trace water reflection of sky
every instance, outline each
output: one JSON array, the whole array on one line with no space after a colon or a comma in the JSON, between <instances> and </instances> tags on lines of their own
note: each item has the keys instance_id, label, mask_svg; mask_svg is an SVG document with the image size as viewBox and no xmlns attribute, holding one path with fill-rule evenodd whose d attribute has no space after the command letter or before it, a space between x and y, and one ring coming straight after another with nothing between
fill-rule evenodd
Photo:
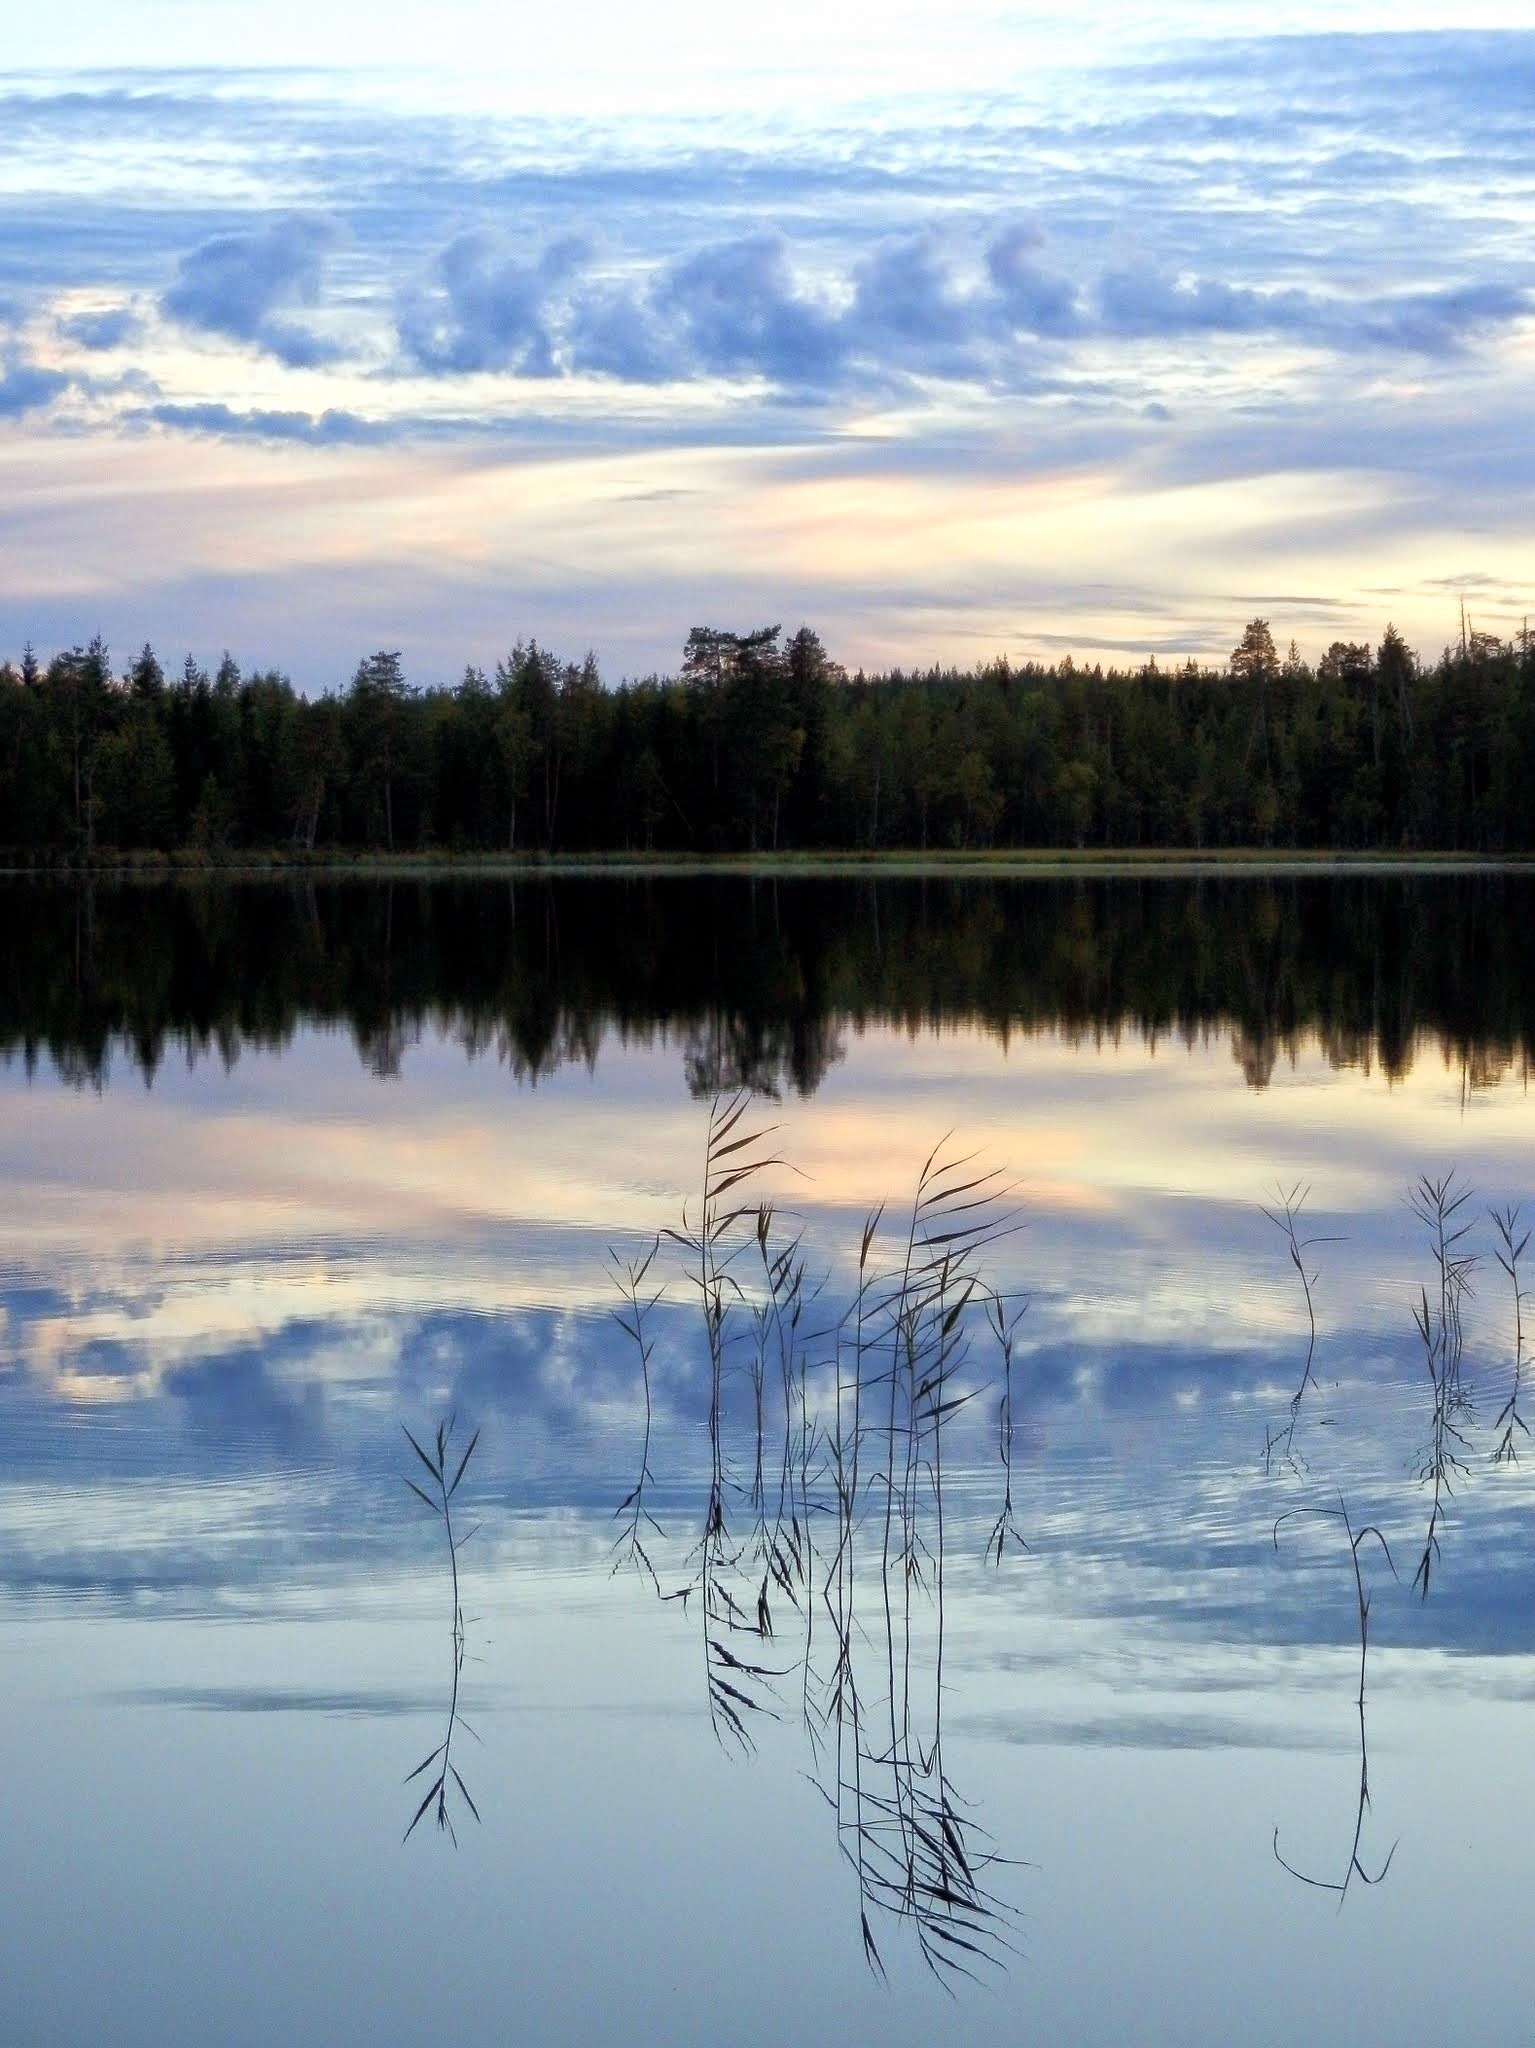
<instances>
[{"instance_id":1,"label":"water reflection of sky","mask_svg":"<svg viewBox=\"0 0 1535 2048\"><path fill-rule=\"evenodd\" d=\"M531 1091L444 1043L419 1046L403 1081L380 1084L337 1037L314 1035L283 1056L249 1055L227 1075L204 1067L90 1095L6 1076L0 1138L6 1254L1 1302L11 1495L41 1473L98 1497L104 1473L146 1474L187 1489L194 1520L208 1470L262 1485L296 1465L366 1489L401 1417L452 1405L491 1421L482 1460L502 1477L508 1505L600 1507L621 1477L640 1413L632 1350L614 1323L605 1255L675 1223L700 1170L704 1118L663 1054L606 1053L599 1073L567 1072ZM1219 1050L1106 1049L1091 1060L1050 1042L1014 1045L868 1031L811 1103L764 1106L784 1161L767 1186L804 1224L812 1268L828 1273L828 1303L846 1291L863 1216L887 1200L889 1238L926 1150L949 1131L1016 1175L1023 1229L993 1254L999 1280L1032 1296L1020 1334L1019 1453L1046 1473L1044 1513L1059 1515L1079 1477L1100 1533L1108 1505L1091 1497L1096 1460L1134 1471L1136 1501L1228 1476L1245 1492L1250 1446L1282 1412L1304 1357L1304 1307L1280 1238L1259 1211L1277 1185L1310 1184L1306 1227L1318 1235L1320 1336L1317 1444L1368 1449L1388 1411L1407 1442L1418 1359L1409 1309L1429 1266L1405 1196L1418 1173L1457 1170L1489 1201L1528 1191L1528 1097L1512 1084L1463 1099L1456 1074L1423 1066L1395 1086L1304 1060L1255 1096ZM674 1255L657 1411L683 1457L701 1429L702 1343ZM1468 1319L1469 1349L1501 1374L1512 1335L1506 1283L1487 1256Z\"/></svg>"},{"instance_id":2,"label":"water reflection of sky","mask_svg":"<svg viewBox=\"0 0 1535 2048\"><path fill-rule=\"evenodd\" d=\"M951 1130L1018 1175L1024 1230L996 1251L999 1279L1032 1295L1020 1334L1014 1496L1029 1551L990 1571L979 1556L996 1505L995 1384L953 1423L947 1645L950 1751L1016 1872L1027 1964L956 2014L899 1959L902 2000L870 1984L826 1816L786 1717L749 1767L709 1742L691 1623L607 1568L611 1509L630 1485L642 1419L632 1348L614 1323L603 1257L673 1223L700 1169L703 1119L666 1050L605 1048L598 1070L565 1069L533 1090L431 1038L381 1083L339 1033L90 1094L0 1072L0 1581L14 1741L48 1766L9 1785L2 1817L29 1877L2 1886L16 1972L0 1995L7 2039L414 2040L443 2014L409 1959L451 1953L464 2037L502 2037L511 1984L527 2039L704 2038L761 2039L931 2038L980 2039L1026 2024L1055 2039L1226 2040L1238 2003L1253 2039L1341 2039L1335 2012L1373 1986L1347 2039L1425 2040L1447 1993L1425 1964L1446 1883L1475 1902L1461 1955L1486 2004L1477 2039L1519 2039L1498 1950L1529 1865L1528 1703L1535 1691L1528 1478L1485 1461L1512 1333L1505 1281L1487 1259L1466 1322L1481 1422L1426 1606L1407 1588L1427 1506L1416 1476L1426 1415L1409 1306L1428 1262L1404 1195L1418 1173L1459 1170L1487 1200L1530 1199L1530 1102L1513 1082L1464 1097L1458 1073L1426 1060L1395 1085L1305 1053L1255 1094L1224 1047L1104 1046L861 1031L812 1101L768 1107L789 1172L774 1179L837 1299L871 1206L902 1203L926 1149ZM452 1405L484 1432L467 1489L482 1527L465 1557L474 1794L486 1816L455 1858L433 1839L392 1854L410 1812L399 1781L430 1745L446 1672L438 1534L405 1495L402 1420L424 1424ZM1307 1868L1337 1860L1352 1829L1358 1632L1351 1570L1335 1524L1274 1517L1342 1494L1388 1535L1403 1583L1371 1558L1371 1854L1404 1840L1386 1890L1333 1905L1288 1881L1271 1856L1272 1827ZM660 1313L653 1462L662 1581L683 1578L699 1515L707 1380L697 1313L677 1283ZM1264 1478L1262 1447L1300 1376L1305 1308L1262 1199L1305 1180L1318 1247L1320 1346L1293 1467ZM85 1939L54 1924L67 1895L91 1914ZM282 1959L275 2002L254 1951Z\"/></svg>"}]
</instances>

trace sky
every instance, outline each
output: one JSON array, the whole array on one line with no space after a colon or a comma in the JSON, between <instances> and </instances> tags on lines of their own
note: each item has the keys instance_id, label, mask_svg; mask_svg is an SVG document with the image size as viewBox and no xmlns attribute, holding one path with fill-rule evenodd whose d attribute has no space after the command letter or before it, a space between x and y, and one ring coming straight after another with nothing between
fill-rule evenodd
<instances>
[{"instance_id":1,"label":"sky","mask_svg":"<svg viewBox=\"0 0 1535 2048\"><path fill-rule=\"evenodd\" d=\"M1254 615L1313 658L1335 639L1378 638L1389 620L1429 656L1471 624L1510 636L1534 607L1535 43L1524 6L1083 6L930 5L632 6L299 6L296 0L63 0L7 27L0 78L0 658L105 636L120 663L140 646L282 670L308 692L342 684L365 652L397 646L413 681L447 682L529 636L616 679L676 667L690 626L812 625L848 668L988 658L1224 659Z\"/></svg>"}]
</instances>

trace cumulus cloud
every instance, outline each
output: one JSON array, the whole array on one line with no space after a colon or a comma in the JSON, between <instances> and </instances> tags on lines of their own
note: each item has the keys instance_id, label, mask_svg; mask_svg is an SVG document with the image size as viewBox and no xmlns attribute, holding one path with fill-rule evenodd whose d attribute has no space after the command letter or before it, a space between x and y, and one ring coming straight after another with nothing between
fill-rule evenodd
<instances>
[{"instance_id":1,"label":"cumulus cloud","mask_svg":"<svg viewBox=\"0 0 1535 2048\"><path fill-rule=\"evenodd\" d=\"M63 373L40 366L13 355L0 359L0 420L18 418L46 407L69 387L71 379Z\"/></svg>"},{"instance_id":2,"label":"cumulus cloud","mask_svg":"<svg viewBox=\"0 0 1535 2048\"><path fill-rule=\"evenodd\" d=\"M340 351L332 341L291 320L293 310L314 307L320 298L325 258L339 238L336 224L326 216L289 214L261 227L214 236L180 258L177 280L161 297L164 314L188 327L255 345L291 367L310 368L335 360Z\"/></svg>"},{"instance_id":3,"label":"cumulus cloud","mask_svg":"<svg viewBox=\"0 0 1535 2048\"><path fill-rule=\"evenodd\" d=\"M582 261L583 245L570 237L551 243L535 263L526 264L503 254L495 236L478 229L458 236L437 255L432 285L408 294L399 308L398 331L402 347L413 366L434 373L505 371L531 377L549 377L557 371L545 308L552 294Z\"/></svg>"},{"instance_id":4,"label":"cumulus cloud","mask_svg":"<svg viewBox=\"0 0 1535 2048\"><path fill-rule=\"evenodd\" d=\"M142 321L133 307L126 303L109 308L82 313L58 320L57 329L62 337L94 352L111 350L137 338L142 330Z\"/></svg>"},{"instance_id":5,"label":"cumulus cloud","mask_svg":"<svg viewBox=\"0 0 1535 2048\"><path fill-rule=\"evenodd\" d=\"M1273 285L1145 262L1070 275L1047 259L1046 236L1026 219L979 238L943 223L878 236L863 248L815 249L811 266L778 230L760 228L614 274L573 236L518 254L489 228L460 233L436 252L421 281L394 301L398 369L439 379L484 373L554 381L584 372L625 384L752 379L801 401L853 390L889 390L919 379L1023 390L1069 362L1069 345L1089 340L1125 345L1271 335L1352 357L1385 350L1444 357L1528 314L1531 295L1516 284L1478 282L1433 289L1348 295L1321 285ZM280 309L317 296L328 230L293 216L253 234L215 238L189 256L166 308L213 331L249 338L292 364L326 360L330 345L293 327ZM227 414L223 431L340 440L372 431L350 414L325 414L325 427L299 425L310 415ZM72 337L103 348L130 330L129 308L68 323ZM206 407L200 424L184 411L177 423L220 430Z\"/></svg>"},{"instance_id":6,"label":"cumulus cloud","mask_svg":"<svg viewBox=\"0 0 1535 2048\"><path fill-rule=\"evenodd\" d=\"M531 263L507 255L491 235L478 232L459 236L437 256L432 286L412 293L401 304L397 332L408 365L439 375L491 370L545 378L582 370L638 384L701 376L758 376L793 389L819 386L837 374L847 349L841 317L800 285L782 235L763 231L705 246L675 261L655 266L635 285L591 277L586 248L572 239L554 243Z\"/></svg>"},{"instance_id":7,"label":"cumulus cloud","mask_svg":"<svg viewBox=\"0 0 1535 2048\"><path fill-rule=\"evenodd\" d=\"M658 383L683 373L686 365L676 337L658 315L650 294L621 286L596 287L581 292L573 303L567 328L568 354L572 368L635 383Z\"/></svg>"},{"instance_id":8,"label":"cumulus cloud","mask_svg":"<svg viewBox=\"0 0 1535 2048\"><path fill-rule=\"evenodd\" d=\"M1019 223L998 234L986 251L987 274L1007 323L1015 330L1053 339L1077 334L1084 323L1077 289L1067 277L1044 269L1034 259L1045 238L1033 223Z\"/></svg>"},{"instance_id":9,"label":"cumulus cloud","mask_svg":"<svg viewBox=\"0 0 1535 2048\"><path fill-rule=\"evenodd\" d=\"M914 376L963 378L1000 375L1014 335L1061 338L1084 326L1074 286L1030 260L1042 237L1023 227L1003 231L987 252L984 276L962 282L943 237L931 227L881 238L847 268L811 285L797 269L788 240L776 231L762 230L705 247L662 268L640 287L588 287L576 296L565 319L548 298L540 303L555 360L627 381L752 376L799 395Z\"/></svg>"},{"instance_id":10,"label":"cumulus cloud","mask_svg":"<svg viewBox=\"0 0 1535 2048\"><path fill-rule=\"evenodd\" d=\"M657 305L677 319L690 361L703 373L756 373L784 386L819 385L839 371L848 345L843 322L798 286L783 237L773 233L758 233L704 249L672 268L657 291Z\"/></svg>"},{"instance_id":11,"label":"cumulus cloud","mask_svg":"<svg viewBox=\"0 0 1535 2048\"><path fill-rule=\"evenodd\" d=\"M950 273L944 250L933 232L922 230L912 234L884 239L856 264L853 316L857 331L873 349L894 344L900 348L935 349L963 343L973 338L974 308L966 303Z\"/></svg>"},{"instance_id":12,"label":"cumulus cloud","mask_svg":"<svg viewBox=\"0 0 1535 2048\"><path fill-rule=\"evenodd\" d=\"M1005 357L1017 335L1061 340L1085 327L1075 286L1032 260L1042 238L1036 229L1020 226L1004 230L986 250L983 276L967 281L958 274L948 241L932 227L884 237L816 289L803 281L784 236L764 230L707 247L668 266L642 290L595 295L577 307L571 328L573 364L625 378L752 375L801 394L910 375L961 378L1006 375Z\"/></svg>"},{"instance_id":13,"label":"cumulus cloud","mask_svg":"<svg viewBox=\"0 0 1535 2048\"><path fill-rule=\"evenodd\" d=\"M1031 220L1005 225L984 243L931 224L889 235L807 271L782 232L764 228L702 246L619 279L594 273L594 259L580 242L558 241L530 260L511 255L488 230L459 235L437 254L428 283L401 301L397 326L404 365L430 375L496 372L548 379L588 372L630 384L751 378L803 399L855 388L882 389L916 378L1018 388L1034 383L1067 344L1083 340L1174 343L1183 338L1274 334L1349 354L1384 348L1442 356L1528 312L1528 295L1514 286L1490 285L1351 298L1319 288L1273 287L1144 263L1102 270L1081 284L1045 260L1046 237Z\"/></svg>"}]
</instances>

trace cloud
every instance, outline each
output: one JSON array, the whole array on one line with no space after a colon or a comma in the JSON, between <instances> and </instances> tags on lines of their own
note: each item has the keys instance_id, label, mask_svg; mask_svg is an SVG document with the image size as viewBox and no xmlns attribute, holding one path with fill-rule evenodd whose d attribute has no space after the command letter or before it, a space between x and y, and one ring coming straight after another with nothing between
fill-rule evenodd
<instances>
[{"instance_id":1,"label":"cloud","mask_svg":"<svg viewBox=\"0 0 1535 2048\"><path fill-rule=\"evenodd\" d=\"M1301 293L1267 294L1214 279L1166 275L1151 264L1142 264L1104 272L1097 293L1100 326L1106 333L1123 338L1162 337L1193 333L1250 333L1265 328L1303 325L1309 302Z\"/></svg>"},{"instance_id":2,"label":"cloud","mask_svg":"<svg viewBox=\"0 0 1535 2048\"><path fill-rule=\"evenodd\" d=\"M569 239L552 244L535 264L504 257L488 233L463 234L439 253L434 287L408 297L398 319L401 344L412 367L440 374L495 370L545 378L583 370L638 384L693 377L758 376L791 389L818 386L836 378L846 355L847 337L840 316L803 289L795 277L783 236L757 232L699 249L673 262L653 266L640 286L588 280L585 247Z\"/></svg>"},{"instance_id":3,"label":"cloud","mask_svg":"<svg viewBox=\"0 0 1535 2048\"><path fill-rule=\"evenodd\" d=\"M8 516L3 601L13 632L76 638L82 578L138 643L155 624L151 596L217 647L231 631L268 651L274 617L314 686L352 668L365 603L405 617L448 674L463 666L442 617L497 641L509 583L561 639L601 634L605 658L641 669L675 657L675 616L733 590L744 614L791 601L871 662L1023 631L1076 647L1131 644L1137 616L1159 628L1141 644L1205 648L1210 614L1190 588L1216 571L1205 549L1167 563L1154 502L1166 486L1207 479L1235 493L1218 577L1231 575L1265 476L1328 470L1327 517L1350 521L1351 575L1402 583L1409 636L1430 645L1440 629L1414 560L1507 572L1530 501L1516 358L1535 280L1527 120L1535 39L1449 35L1169 44L1151 64L1125 44L1036 89L882 102L876 121L810 101L756 124L719 111L564 119L506 108L457 113L270 73L93 75L65 94L37 81L0 97L14 158L0 222L0 278L26 375L7 379L6 410L42 396L61 462L100 464L90 516L46 490ZM613 457L619 491L689 484L696 494L610 518L599 577L578 540L554 564L499 541L495 564L470 567L462 544L415 551L406 577L392 559L408 517L356 544L348 588L285 564L282 604L248 548L219 548L171 484L154 512L163 555L149 560L144 492L122 492L117 433L154 475L226 488L284 469L273 449L337 447L336 478L348 444L390 443L408 452L369 466L401 507L424 449L477 509L499 464ZM938 482L993 491L998 514L1041 535L1052 569L1035 579L956 530L892 603L870 535L869 496L889 482L930 520ZM797 467L820 516L845 493L837 546L796 538L767 567L731 526L742 492L719 490L699 450L727 465L748 444L786 489ZM1104 500L1160 562L1110 617L1066 498L1029 495L1059 472ZM292 396L256 354L274 328L357 338L356 377ZM140 309L144 331L108 354L109 318L59 343L53 320L115 305ZM133 362L161 391L39 383L40 364L119 372ZM579 227L594 253L550 262L543 253ZM1316 544L1298 513L1283 536L1293 554ZM176 330L157 317L167 287L184 311ZM124 597L122 550L141 564Z\"/></svg>"},{"instance_id":4,"label":"cloud","mask_svg":"<svg viewBox=\"0 0 1535 2048\"><path fill-rule=\"evenodd\" d=\"M671 269L656 294L656 304L675 317L694 366L708 374L756 373L784 386L820 385L840 373L848 341L842 321L798 287L783 237L770 231L707 247Z\"/></svg>"},{"instance_id":5,"label":"cloud","mask_svg":"<svg viewBox=\"0 0 1535 2048\"><path fill-rule=\"evenodd\" d=\"M574 304L568 326L570 366L631 383L658 383L684 373L685 360L675 335L659 317L649 295L619 287L595 288L581 295Z\"/></svg>"},{"instance_id":6,"label":"cloud","mask_svg":"<svg viewBox=\"0 0 1535 2048\"><path fill-rule=\"evenodd\" d=\"M437 373L504 371L530 377L550 377L557 372L545 308L552 292L581 262L583 247L572 238L552 242L536 264L523 264L501 254L496 237L479 229L459 235L437 255L433 285L408 294L401 305L397 326L401 345L414 367Z\"/></svg>"},{"instance_id":7,"label":"cloud","mask_svg":"<svg viewBox=\"0 0 1535 2048\"><path fill-rule=\"evenodd\" d=\"M884 385L913 375L958 378L1005 376L1013 337L1019 332L1054 337L1082 328L1075 287L1033 265L1027 254L1040 238L1025 227L1006 231L988 250L986 278L968 287L958 280L939 232L926 227L882 239L815 291L803 283L784 235L764 230L708 246L668 265L642 289L594 289L575 302L567 329L570 366L643 382L669 378L755 376L791 394L826 393L855 384Z\"/></svg>"},{"instance_id":8,"label":"cloud","mask_svg":"<svg viewBox=\"0 0 1535 2048\"><path fill-rule=\"evenodd\" d=\"M1351 353L1379 349L1445 356L1529 311L1528 294L1513 285L1485 283L1353 299L1319 289L1269 288L1142 263L1106 269L1088 290L1039 260L1042 232L1027 221L1004 228L980 248L926 225L881 238L808 281L784 235L768 229L710 244L651 268L636 283L593 279L584 248L562 241L527 264L505 256L487 233L460 236L436 258L436 283L405 301L398 325L408 367L439 376L495 370L550 380L585 371L632 384L752 378L800 399L855 388L880 389L915 378L1016 389L1038 380L1042 364L1070 362L1061 345L1094 338L1119 344L1172 343L1186 337L1282 335L1313 347Z\"/></svg>"},{"instance_id":9,"label":"cloud","mask_svg":"<svg viewBox=\"0 0 1535 2048\"><path fill-rule=\"evenodd\" d=\"M138 338L142 330L142 321L133 306L121 304L110 308L83 313L61 319L56 324L59 335L91 351L111 350Z\"/></svg>"},{"instance_id":10,"label":"cloud","mask_svg":"<svg viewBox=\"0 0 1535 2048\"><path fill-rule=\"evenodd\" d=\"M1004 228L985 247L979 276L962 277L941 231L928 225L882 238L814 293L801 284L786 238L768 230L707 247L668 266L642 288L595 290L578 300L563 331L559 306L546 298L539 309L554 360L627 380L754 375L793 393L912 377L1016 384L1023 362L1017 341L1060 342L1093 334L1165 336L1186 330L1251 331L1302 311L1232 287L1167 279L1152 270L1116 272L1106 279L1095 312L1071 279L1036 260L1044 237L1031 223Z\"/></svg>"},{"instance_id":11,"label":"cloud","mask_svg":"<svg viewBox=\"0 0 1535 2048\"><path fill-rule=\"evenodd\" d=\"M813 111L760 135L708 114L678 126L621 119L577 125L460 116L290 89L259 73L100 76L87 91L0 94L26 145L27 179L0 221L0 277L115 296L151 288L186 328L248 342L299 366L336 359L330 324L300 317L321 296L330 236L348 234L347 306L415 374L600 375L626 385L751 378L795 399L933 378L1015 390L1067 356L1050 345L1111 338L1128 368L1136 344L1279 333L1325 349L1451 355L1507 324L1535 265L1510 229L1529 191L1528 152L1514 114L1535 60L1535 38L1444 36L1192 41L1153 63L1133 53L1075 74L1071 92L928 108L891 104L865 149ZM231 226L208 203L232 181L273 192L279 163L287 212ZM595 226L616 263L544 257L575 227ZM198 173L165 179L166 140L199 138ZM111 320L100 314L70 334L81 346L110 346ZM95 144L110 129L110 165Z\"/></svg>"},{"instance_id":12,"label":"cloud","mask_svg":"<svg viewBox=\"0 0 1535 2048\"><path fill-rule=\"evenodd\" d=\"M1526 316L1532 308L1529 292L1502 284L1471 284L1426 291L1382 293L1370 298L1349 298L1314 290L1261 290L1212 278L1166 274L1148 263L1104 272L1098 287L1098 322L1104 334L1121 339L1163 339L1192 334L1282 334L1318 346L1349 350L1378 347L1432 356L1454 354L1474 338Z\"/></svg>"},{"instance_id":13,"label":"cloud","mask_svg":"<svg viewBox=\"0 0 1535 2048\"><path fill-rule=\"evenodd\" d=\"M1453 354L1475 337L1528 316L1532 306L1529 292L1497 283L1383 297L1365 310L1358 324L1361 337L1380 345L1431 355Z\"/></svg>"},{"instance_id":14,"label":"cloud","mask_svg":"<svg viewBox=\"0 0 1535 2048\"><path fill-rule=\"evenodd\" d=\"M256 345L291 367L308 368L334 361L341 352L334 343L285 317L292 309L314 307L320 298L324 258L339 237L335 223L325 216L289 214L261 228L216 235L181 258L177 280L161 298L162 311L187 327Z\"/></svg>"},{"instance_id":15,"label":"cloud","mask_svg":"<svg viewBox=\"0 0 1535 2048\"><path fill-rule=\"evenodd\" d=\"M177 404L168 402L141 409L129 416L132 421L159 425L200 435L279 442L294 442L312 446L348 446L371 445L400 438L399 429L392 423L376 422L345 410L328 410L316 415L301 411L261 410L238 411L222 403Z\"/></svg>"},{"instance_id":16,"label":"cloud","mask_svg":"<svg viewBox=\"0 0 1535 2048\"><path fill-rule=\"evenodd\" d=\"M1042 270L1032 258L1044 239L1040 230L1031 224L1020 224L1005 230L993 240L986 252L987 273L1007 323L1015 330L1059 339L1080 332L1083 322L1077 289L1066 277Z\"/></svg>"},{"instance_id":17,"label":"cloud","mask_svg":"<svg viewBox=\"0 0 1535 2048\"><path fill-rule=\"evenodd\" d=\"M970 341L974 330L974 310L958 292L934 232L919 229L916 233L885 239L855 265L854 323L866 344L927 349L950 347Z\"/></svg>"},{"instance_id":18,"label":"cloud","mask_svg":"<svg viewBox=\"0 0 1535 2048\"><path fill-rule=\"evenodd\" d=\"M47 406L68 388L72 380L63 373L33 364L13 355L0 362L0 420L18 418Z\"/></svg>"}]
</instances>

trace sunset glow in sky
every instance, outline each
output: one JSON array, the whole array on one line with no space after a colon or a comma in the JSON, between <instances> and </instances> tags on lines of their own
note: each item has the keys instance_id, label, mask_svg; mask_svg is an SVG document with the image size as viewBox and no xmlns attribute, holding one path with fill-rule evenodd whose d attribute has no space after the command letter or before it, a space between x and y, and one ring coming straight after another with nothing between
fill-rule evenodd
<instances>
[{"instance_id":1,"label":"sunset glow in sky","mask_svg":"<svg viewBox=\"0 0 1535 2048\"><path fill-rule=\"evenodd\" d=\"M1256 613L1307 654L1396 625L1428 655L1457 634L1462 597L1477 626L1511 634L1535 605L1535 41L1526 6L962 5L950 8L795 0L766 14L701 5L332 5L280 0L64 0L7 28L0 69L0 658L105 635L120 661L140 643L282 669L311 691L343 681L364 651L398 645L414 681L446 681L530 634L568 656L594 649L607 678L675 667L690 624L810 623L848 666L986 657L1223 658Z\"/></svg>"}]
</instances>

